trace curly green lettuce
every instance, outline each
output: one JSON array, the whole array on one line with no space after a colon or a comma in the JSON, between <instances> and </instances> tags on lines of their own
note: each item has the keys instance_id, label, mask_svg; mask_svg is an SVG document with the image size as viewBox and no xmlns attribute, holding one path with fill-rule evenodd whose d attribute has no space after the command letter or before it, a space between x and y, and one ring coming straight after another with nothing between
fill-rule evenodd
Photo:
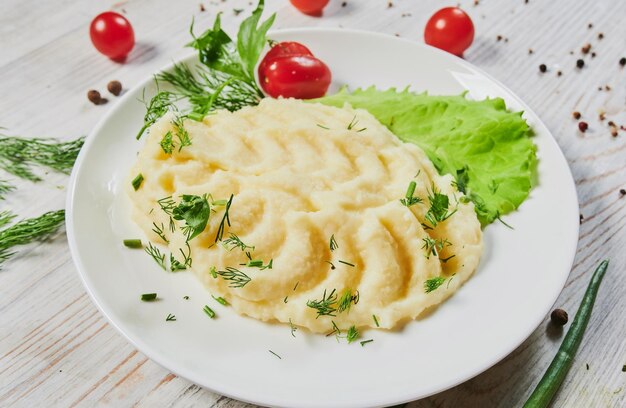
<instances>
[{"instance_id":1,"label":"curly green lettuce","mask_svg":"<svg viewBox=\"0 0 626 408\"><path fill-rule=\"evenodd\" d=\"M323 104L340 107L347 103L353 107L367 110L400 139L417 145L423 149L441 174L449 173L455 177L457 188L474 202L477 215L483 226L516 209L527 198L535 177L536 167L536 148L531 139L532 131L522 116L522 112L512 112L507 109L504 101L500 98L477 101L466 99L464 95L456 96L431 96L425 93L417 94L407 90L399 91L392 89L381 91L372 87L349 92L344 90L336 94L315 100Z\"/></svg>"}]
</instances>

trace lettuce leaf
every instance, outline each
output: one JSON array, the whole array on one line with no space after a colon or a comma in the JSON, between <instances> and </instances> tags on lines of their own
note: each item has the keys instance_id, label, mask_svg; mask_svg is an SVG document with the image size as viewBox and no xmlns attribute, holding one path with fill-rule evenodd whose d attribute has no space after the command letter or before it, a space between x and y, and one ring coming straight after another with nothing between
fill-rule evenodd
<instances>
[{"instance_id":1,"label":"lettuce leaf","mask_svg":"<svg viewBox=\"0 0 626 408\"><path fill-rule=\"evenodd\" d=\"M458 189L466 194L474 203L479 220L483 226L516 209L527 197L532 186L536 170L536 148L531 139L532 131L522 117L522 112L509 112L501 98L474 101L466 99L464 95L456 96L433 96L392 89L381 91L373 88L359 89L353 92L342 91L337 94L314 100L323 104L340 107L347 103L353 107L367 110L403 141L414 143L423 149L441 174L449 173L455 177Z\"/></svg>"}]
</instances>

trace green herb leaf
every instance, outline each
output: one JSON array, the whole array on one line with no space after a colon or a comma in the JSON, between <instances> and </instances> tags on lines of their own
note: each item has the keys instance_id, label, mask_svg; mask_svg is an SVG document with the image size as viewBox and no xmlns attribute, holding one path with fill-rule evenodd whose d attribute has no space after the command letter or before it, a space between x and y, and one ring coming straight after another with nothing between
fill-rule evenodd
<instances>
[{"instance_id":1,"label":"green herb leaf","mask_svg":"<svg viewBox=\"0 0 626 408\"><path fill-rule=\"evenodd\" d=\"M215 318L216 315L214 311L207 305L205 305L203 309L203 310L211 319Z\"/></svg>"},{"instance_id":2,"label":"green herb leaf","mask_svg":"<svg viewBox=\"0 0 626 408\"><path fill-rule=\"evenodd\" d=\"M359 336L359 332L358 331L354 325L352 325L348 330L346 336L347 342L350 343L354 342Z\"/></svg>"},{"instance_id":3,"label":"green herb leaf","mask_svg":"<svg viewBox=\"0 0 626 408\"><path fill-rule=\"evenodd\" d=\"M432 188L432 192L429 192L428 198L430 205L430 207L425 216L425 218L434 228L439 223L444 221L454 214L458 209L454 209L451 213L449 210L449 197L445 194L440 193L433 183Z\"/></svg>"},{"instance_id":4,"label":"green herb leaf","mask_svg":"<svg viewBox=\"0 0 626 408\"><path fill-rule=\"evenodd\" d=\"M337 310L337 296L336 291L334 288L328 295L325 289L321 300L309 300L306 305L311 308L316 309L317 313L317 319L321 316L336 316L335 313Z\"/></svg>"},{"instance_id":5,"label":"green herb leaf","mask_svg":"<svg viewBox=\"0 0 626 408\"><path fill-rule=\"evenodd\" d=\"M126 247L136 249L141 248L143 247L142 242L140 239L126 239L122 241L124 242L123 243Z\"/></svg>"},{"instance_id":6,"label":"green herb leaf","mask_svg":"<svg viewBox=\"0 0 626 408\"><path fill-rule=\"evenodd\" d=\"M446 278L442 277L436 277L428 279L424 282L424 288L426 293L429 293L439 288L446 280Z\"/></svg>"},{"instance_id":7,"label":"green herb leaf","mask_svg":"<svg viewBox=\"0 0 626 408\"><path fill-rule=\"evenodd\" d=\"M138 133L136 137L137 140L141 138L146 129L153 124L170 110L173 106L174 101L178 98L173 93L165 91L158 91L156 95L148 102L145 101L145 95L143 101L146 106L146 113L144 117L144 124Z\"/></svg>"},{"instance_id":8,"label":"green herb leaf","mask_svg":"<svg viewBox=\"0 0 626 408\"><path fill-rule=\"evenodd\" d=\"M349 312L350 309L353 303L355 306L359 301L359 292L357 291L353 294L351 288L346 288L342 294L338 301L337 312L341 313L345 311Z\"/></svg>"},{"instance_id":9,"label":"green herb leaf","mask_svg":"<svg viewBox=\"0 0 626 408\"><path fill-rule=\"evenodd\" d=\"M208 222L210 215L210 207L206 195L201 196L191 195L183 195L180 203L176 207L172 209L171 215L174 220L184 220L186 224L183 228L183 231L187 237L187 241L189 241L204 231Z\"/></svg>"},{"instance_id":10,"label":"green herb leaf","mask_svg":"<svg viewBox=\"0 0 626 408\"><path fill-rule=\"evenodd\" d=\"M176 316L172 314L168 314L166 318L166 321L176 321Z\"/></svg>"},{"instance_id":11,"label":"green herb leaf","mask_svg":"<svg viewBox=\"0 0 626 408\"><path fill-rule=\"evenodd\" d=\"M216 301L224 306L228 306L230 304L222 297L216 297L212 295L211 295Z\"/></svg>"},{"instance_id":12,"label":"green herb leaf","mask_svg":"<svg viewBox=\"0 0 626 408\"><path fill-rule=\"evenodd\" d=\"M165 254L161 253L161 251L155 246L150 242L149 241L148 247L145 248L146 253L148 253L163 270L166 270L165 259Z\"/></svg>"},{"instance_id":13,"label":"green herb leaf","mask_svg":"<svg viewBox=\"0 0 626 408\"><path fill-rule=\"evenodd\" d=\"M267 32L273 23L276 15L272 14L265 22L258 24L264 8L264 0L260 0L252 15L243 21L240 26L237 41L237 48L241 62L243 68L248 77L253 79L255 66L266 43L266 36Z\"/></svg>"},{"instance_id":14,"label":"green herb leaf","mask_svg":"<svg viewBox=\"0 0 626 408\"><path fill-rule=\"evenodd\" d=\"M216 275L220 275L223 279L230 282L228 287L235 288L242 288L251 281L251 278L243 272L235 268L231 267L226 267L224 271L220 270L221 271L216 271Z\"/></svg>"},{"instance_id":15,"label":"green herb leaf","mask_svg":"<svg viewBox=\"0 0 626 408\"><path fill-rule=\"evenodd\" d=\"M65 210L58 210L45 213L41 216L22 220L10 226L0 230L0 266L16 253L10 251L13 247L30 243L39 239L44 239L56 231L64 223L65 217ZM10 223L16 216L6 210L0 213L0 228L4 227Z\"/></svg>"},{"instance_id":16,"label":"green herb leaf","mask_svg":"<svg viewBox=\"0 0 626 408\"><path fill-rule=\"evenodd\" d=\"M143 175L140 172L132 181L131 183L135 191L139 189L144 179Z\"/></svg>"}]
</instances>

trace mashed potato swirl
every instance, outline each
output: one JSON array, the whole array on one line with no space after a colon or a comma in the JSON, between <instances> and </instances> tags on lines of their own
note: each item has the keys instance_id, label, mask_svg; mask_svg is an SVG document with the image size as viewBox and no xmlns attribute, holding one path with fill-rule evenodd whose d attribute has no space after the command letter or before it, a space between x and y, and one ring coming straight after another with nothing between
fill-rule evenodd
<instances>
[{"instance_id":1,"label":"mashed potato swirl","mask_svg":"<svg viewBox=\"0 0 626 408\"><path fill-rule=\"evenodd\" d=\"M179 227L174 234L165 228L166 243L153 232L154 224L168 226L169 216L160 209L157 200L171 195L176 202L183 194L199 195L210 194L213 200L227 200L234 195L223 239L235 234L249 249L214 241L224 212L224 205L213 205L207 228L189 242L193 272L213 295L224 297L238 313L265 321L291 322L314 332L329 332L333 321L340 327L377 327L373 314L381 328L389 329L416 317L425 310L442 302L459 288L477 268L482 248L482 234L474 209L455 188L451 176L440 176L422 150L413 144L403 143L366 111L332 107L292 100L263 99L259 105L231 113L224 110L205 117L203 122L184 120L184 126L193 144L167 155L159 144L167 131L174 132L171 115L165 116L153 125L129 177L142 173L145 179L137 192L130 186L128 193L133 204L133 218L152 242L167 245L175 256L187 247ZM427 218L434 190L449 197L448 219L433 225ZM218 271L235 268L251 278L243 287L231 287L231 282L210 271L213 266ZM327 298L332 294L338 299L328 303L332 314L319 316L311 301L322 300L325 290ZM416 183L414 196L422 201L408 207L401 203L412 180ZM446 279L445 283L429 293L424 289L426 281L438 277ZM272 260L272 269L244 266L250 260L246 253L266 266ZM342 295L346 295L350 306L348 310L338 310ZM434 242L440 243L435 253L431 250ZM331 235L336 243L331 251Z\"/></svg>"}]
</instances>

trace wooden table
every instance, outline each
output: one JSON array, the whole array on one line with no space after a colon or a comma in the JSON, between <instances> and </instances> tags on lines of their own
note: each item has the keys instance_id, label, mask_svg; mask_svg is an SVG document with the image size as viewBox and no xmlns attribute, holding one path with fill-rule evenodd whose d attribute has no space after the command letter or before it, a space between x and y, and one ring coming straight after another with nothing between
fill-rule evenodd
<instances>
[{"instance_id":1,"label":"wooden table","mask_svg":"<svg viewBox=\"0 0 626 408\"><path fill-rule=\"evenodd\" d=\"M569 162L576 181L583 219L578 250L569 280L556 305L574 314L592 271L601 258L611 258L610 269L602 287L583 343L554 406L613 407L626 405L626 375L621 367L626 363L626 304L624 271L626 262L626 199L618 191L626 186L626 130L613 138L606 123L610 120L626 126L626 71L617 61L626 55L626 1L536 0L464 1L460 3L474 19L477 36L465 58L499 79L530 105L552 131ZM128 88L184 53L191 17L195 15L197 28L206 27L218 11L223 11L223 25L231 32L251 9L248 0L203 1L206 11L200 12L199 1L133 0L124 2L56 0L52 1L3 0L0 6L0 123L6 134L70 139L87 133L116 102L112 96L107 105L94 106L85 98L88 88L104 90L108 81L118 79ZM144 406L193 406L242 407L247 405L216 395L169 373L129 345L100 315L85 292L70 257L64 234L58 234L53 240L26 247L0 271L0 406ZM516 407L524 401L554 356L563 336L547 334L547 319L521 346L499 364L465 384L409 405L413 407ZM422 41L422 30L430 13L442 6L440 2L421 0L348 0L345 7L333 0L322 19L301 15L285 1L269 0L268 9L279 12L275 27L327 26L374 30ZM126 64L113 63L95 52L88 38L89 21L99 12L111 8L126 14L134 26L138 43ZM0 204L0 208L10 208L26 217L64 207L66 177L52 172L40 183L19 182L19 189ZM571 112L580 111L590 130L582 134ZM583 56L580 49L586 42L592 45L590 53ZM579 57L586 61L582 70L575 67ZM547 73L539 73L539 64L547 64ZM232 11L239 8L246 9L239 17ZM605 121L598 118L605 111Z\"/></svg>"}]
</instances>

